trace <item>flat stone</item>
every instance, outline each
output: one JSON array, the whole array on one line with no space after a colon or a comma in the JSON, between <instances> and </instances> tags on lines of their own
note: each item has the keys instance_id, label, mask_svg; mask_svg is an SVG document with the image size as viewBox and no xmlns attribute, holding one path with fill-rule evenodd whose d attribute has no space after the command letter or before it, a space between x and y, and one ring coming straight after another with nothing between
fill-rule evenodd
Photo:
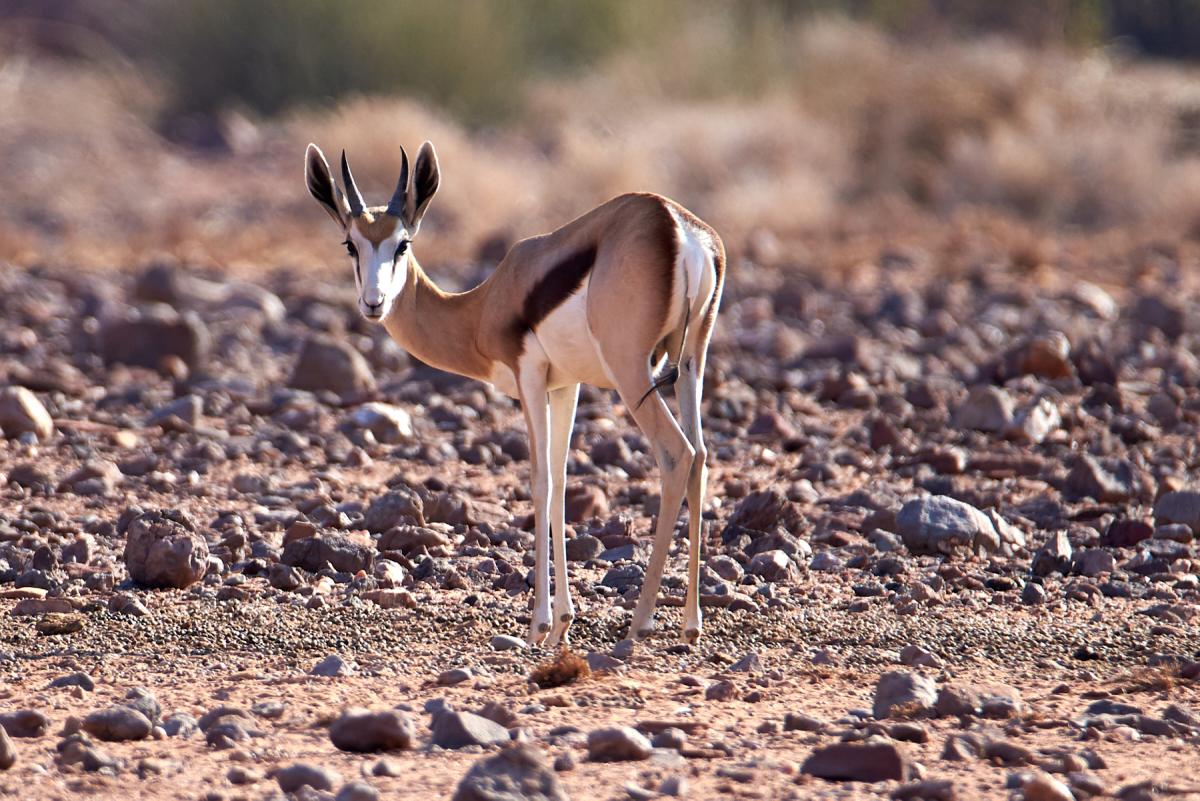
<instances>
[{"instance_id":1,"label":"flat stone","mask_svg":"<svg viewBox=\"0 0 1200 801\"><path fill-rule=\"evenodd\" d=\"M526 642L521 638L510 635L494 635L490 642L490 647L496 651L521 650L526 646Z\"/></svg>"},{"instance_id":2,"label":"flat stone","mask_svg":"<svg viewBox=\"0 0 1200 801\"><path fill-rule=\"evenodd\" d=\"M70 674L58 677L51 682L49 686L54 688L67 687L79 687L86 691L90 692L95 689L95 682L88 674L80 672Z\"/></svg>"},{"instance_id":3,"label":"flat stone","mask_svg":"<svg viewBox=\"0 0 1200 801\"><path fill-rule=\"evenodd\" d=\"M464 667L455 667L442 672L437 678L437 682L438 686L453 686L467 681L473 677L474 673L470 668Z\"/></svg>"},{"instance_id":4,"label":"flat stone","mask_svg":"<svg viewBox=\"0 0 1200 801\"><path fill-rule=\"evenodd\" d=\"M493 721L476 714L451 710L446 710L435 715L432 724L432 740L434 745L447 749L455 749L473 745L484 746L502 744L510 741L510 735L505 727Z\"/></svg>"},{"instance_id":5,"label":"flat stone","mask_svg":"<svg viewBox=\"0 0 1200 801\"><path fill-rule=\"evenodd\" d=\"M43 736L48 732L51 724L50 718L40 711L29 709L24 709L0 714L0 728L4 729L8 735L18 738L34 738Z\"/></svg>"},{"instance_id":6,"label":"flat stone","mask_svg":"<svg viewBox=\"0 0 1200 801\"><path fill-rule=\"evenodd\" d=\"M831 781L853 781L873 783L883 781L907 781L913 777L914 769L906 755L895 744L887 743L870 744L858 743L838 743L816 749L800 768L803 773Z\"/></svg>"},{"instance_id":7,"label":"flat stone","mask_svg":"<svg viewBox=\"0 0 1200 801\"><path fill-rule=\"evenodd\" d=\"M787 712L784 717L783 725L784 731L797 731L814 732L819 731L825 726L824 722L817 718L807 715L799 713Z\"/></svg>"},{"instance_id":8,"label":"flat stone","mask_svg":"<svg viewBox=\"0 0 1200 801\"><path fill-rule=\"evenodd\" d=\"M341 784L341 776L335 771L325 768L304 763L295 763L279 770L275 774L275 779L284 793L293 793L306 786L317 790L332 791L334 787Z\"/></svg>"},{"instance_id":9,"label":"flat stone","mask_svg":"<svg viewBox=\"0 0 1200 801\"><path fill-rule=\"evenodd\" d=\"M356 752L370 752L404 750L413 747L415 737L412 722L401 712L394 710L374 712L363 709L352 708L345 711L330 727L331 742L340 750Z\"/></svg>"}]
</instances>

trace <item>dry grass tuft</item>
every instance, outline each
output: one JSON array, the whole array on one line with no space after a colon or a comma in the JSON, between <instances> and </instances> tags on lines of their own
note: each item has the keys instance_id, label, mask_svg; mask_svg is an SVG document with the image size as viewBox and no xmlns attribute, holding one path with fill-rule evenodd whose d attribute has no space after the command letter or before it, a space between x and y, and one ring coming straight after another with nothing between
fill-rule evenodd
<instances>
[{"instance_id":1,"label":"dry grass tuft","mask_svg":"<svg viewBox=\"0 0 1200 801\"><path fill-rule=\"evenodd\" d=\"M1142 668L1135 671L1128 677L1120 680L1118 689L1123 693L1146 692L1169 692L1177 687L1181 680L1180 669L1178 665L1168 664Z\"/></svg>"},{"instance_id":2,"label":"dry grass tuft","mask_svg":"<svg viewBox=\"0 0 1200 801\"><path fill-rule=\"evenodd\" d=\"M530 680L541 689L546 689L564 686L589 677L592 673L585 658L567 648L563 648L554 659L536 667L530 674Z\"/></svg>"}]
</instances>

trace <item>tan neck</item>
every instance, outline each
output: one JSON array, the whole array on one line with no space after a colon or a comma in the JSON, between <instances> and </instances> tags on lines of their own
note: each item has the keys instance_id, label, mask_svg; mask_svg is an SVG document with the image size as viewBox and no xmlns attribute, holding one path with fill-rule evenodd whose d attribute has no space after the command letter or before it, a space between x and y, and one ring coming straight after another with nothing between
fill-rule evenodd
<instances>
[{"instance_id":1,"label":"tan neck","mask_svg":"<svg viewBox=\"0 0 1200 801\"><path fill-rule=\"evenodd\" d=\"M385 327L396 342L421 361L439 369L474 378L486 380L491 370L491 362L480 353L476 345L476 336L479 322L481 294L477 288L461 293L444 293L425 273L411 254L407 281L385 322Z\"/></svg>"}]
</instances>

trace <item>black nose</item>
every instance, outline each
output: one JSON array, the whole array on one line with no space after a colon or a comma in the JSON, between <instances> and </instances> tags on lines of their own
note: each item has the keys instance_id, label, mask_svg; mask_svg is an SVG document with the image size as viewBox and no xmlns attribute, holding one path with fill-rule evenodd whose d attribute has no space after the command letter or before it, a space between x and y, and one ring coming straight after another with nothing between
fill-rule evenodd
<instances>
[{"instance_id":1,"label":"black nose","mask_svg":"<svg viewBox=\"0 0 1200 801\"><path fill-rule=\"evenodd\" d=\"M364 301L364 305L366 306L368 310L375 314L382 310L382 306L385 305L383 301L377 304L369 304Z\"/></svg>"}]
</instances>

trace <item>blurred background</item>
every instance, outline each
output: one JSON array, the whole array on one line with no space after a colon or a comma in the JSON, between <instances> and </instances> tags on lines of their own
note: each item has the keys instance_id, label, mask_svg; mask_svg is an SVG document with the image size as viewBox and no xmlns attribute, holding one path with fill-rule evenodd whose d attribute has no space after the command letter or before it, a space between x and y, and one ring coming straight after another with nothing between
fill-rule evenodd
<instances>
[{"instance_id":1,"label":"blurred background","mask_svg":"<svg viewBox=\"0 0 1200 801\"><path fill-rule=\"evenodd\" d=\"M1137 240L1192 238L1200 229L1200 3L1193 0L642 0L447 0L443 2L287 0L1 0L0 28L0 258L20 265L69 264L80 268L137 269L151 259L171 258L213 270L314 269L341 262L338 238L301 183L303 146L314 140L332 157L345 147L369 202L384 203L398 173L400 143L412 152L427 137L439 148L444 182L421 234L426 265L494 261L512 239L550 229L623 190L654 190L673 196L716 226L733 252L761 262L815 264L847 274L881 242L950 242L978 236L1020 269L1051 263L1099 270Z\"/></svg>"}]
</instances>

